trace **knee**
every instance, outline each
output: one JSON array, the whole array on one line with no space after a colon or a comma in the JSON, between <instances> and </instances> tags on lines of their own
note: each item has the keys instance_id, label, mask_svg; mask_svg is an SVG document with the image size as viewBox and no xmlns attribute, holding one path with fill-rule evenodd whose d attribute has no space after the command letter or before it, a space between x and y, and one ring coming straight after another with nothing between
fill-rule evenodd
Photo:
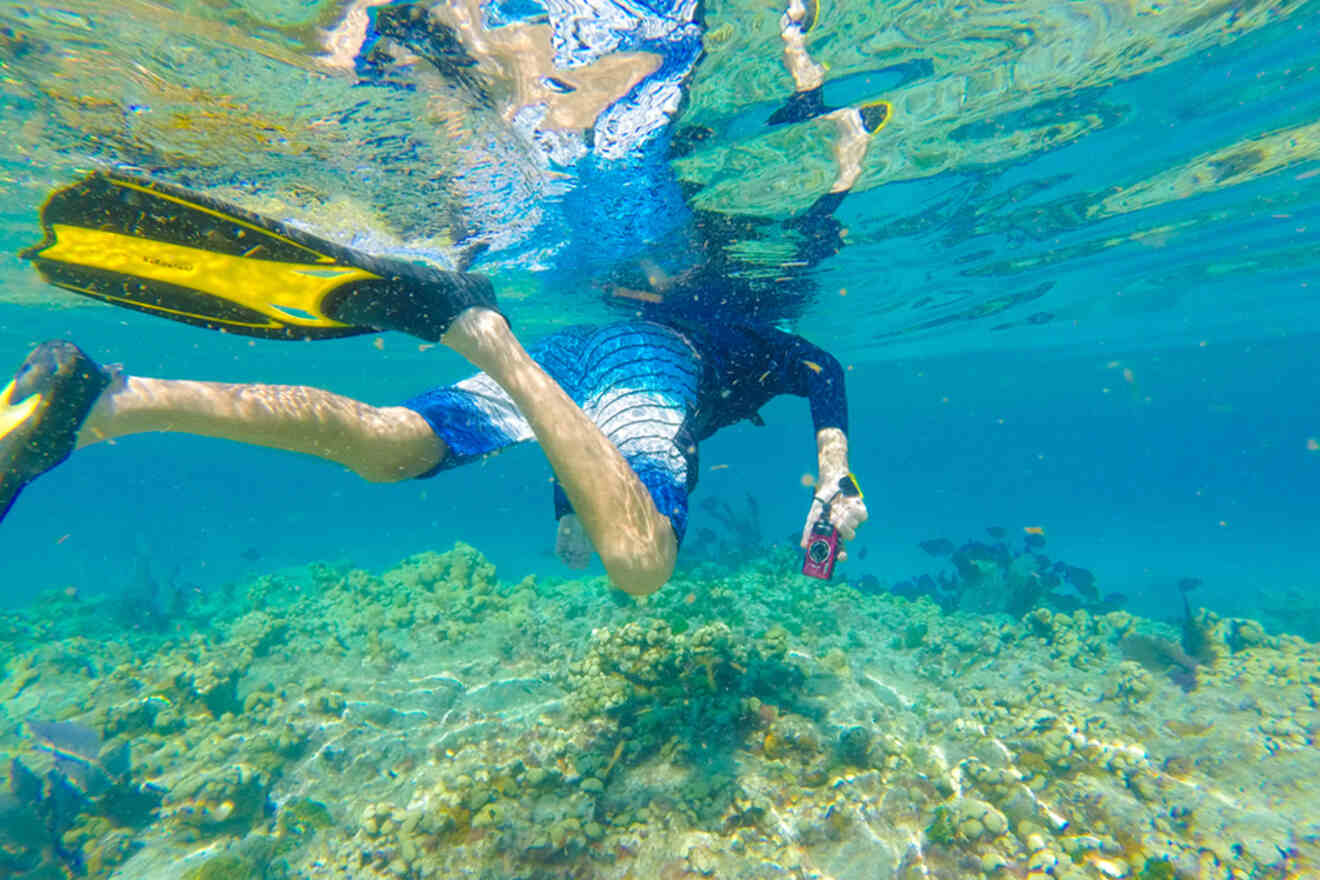
<instances>
[{"instance_id":1,"label":"knee","mask_svg":"<svg viewBox=\"0 0 1320 880\"><path fill-rule=\"evenodd\" d=\"M656 540L611 553L607 551L600 554L608 576L615 587L633 596L646 596L658 591L672 576L676 561L677 541L666 519L664 533Z\"/></svg>"},{"instance_id":2,"label":"knee","mask_svg":"<svg viewBox=\"0 0 1320 880\"><path fill-rule=\"evenodd\" d=\"M641 597L651 595L662 587L672 577L672 566L666 571L641 572L633 571L620 575L607 570L612 584L617 588L635 597Z\"/></svg>"},{"instance_id":3,"label":"knee","mask_svg":"<svg viewBox=\"0 0 1320 880\"><path fill-rule=\"evenodd\" d=\"M367 445L352 456L350 467L362 478L373 483L392 483L414 478L430 471L440 464L448 453L447 447L420 415L405 407L392 407L378 410L382 417Z\"/></svg>"},{"instance_id":4,"label":"knee","mask_svg":"<svg viewBox=\"0 0 1320 880\"><path fill-rule=\"evenodd\" d=\"M418 477L435 467L440 462L438 457L426 455L417 455L416 450L395 447L388 444L380 444L378 448L365 455L359 457L352 465L354 472L368 482L381 484L398 482Z\"/></svg>"},{"instance_id":5,"label":"knee","mask_svg":"<svg viewBox=\"0 0 1320 880\"><path fill-rule=\"evenodd\" d=\"M399 482L417 475L400 464L371 460L354 468L355 473L368 482L375 484L381 484Z\"/></svg>"}]
</instances>

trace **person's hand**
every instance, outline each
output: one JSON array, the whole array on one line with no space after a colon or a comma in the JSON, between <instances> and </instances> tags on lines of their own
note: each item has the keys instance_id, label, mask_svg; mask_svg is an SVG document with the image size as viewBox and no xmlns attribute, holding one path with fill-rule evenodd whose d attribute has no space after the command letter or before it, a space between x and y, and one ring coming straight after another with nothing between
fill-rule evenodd
<instances>
[{"instance_id":1,"label":"person's hand","mask_svg":"<svg viewBox=\"0 0 1320 880\"><path fill-rule=\"evenodd\" d=\"M577 570L585 569L589 566L594 550L589 538L579 518L570 512L558 520L555 551L557 557L569 568Z\"/></svg>"},{"instance_id":2,"label":"person's hand","mask_svg":"<svg viewBox=\"0 0 1320 880\"><path fill-rule=\"evenodd\" d=\"M837 559L841 561L848 559L844 543L851 541L856 537L856 529L860 524L868 519L868 511L861 496L846 496L839 494L834 496L829 508L829 520L838 532L841 541ZM808 546L812 527L820 518L824 510L824 501L829 495L822 496L818 495L813 499L801 537L800 546L804 549ZM828 482L822 481L825 486L837 485L837 479Z\"/></svg>"}]
</instances>

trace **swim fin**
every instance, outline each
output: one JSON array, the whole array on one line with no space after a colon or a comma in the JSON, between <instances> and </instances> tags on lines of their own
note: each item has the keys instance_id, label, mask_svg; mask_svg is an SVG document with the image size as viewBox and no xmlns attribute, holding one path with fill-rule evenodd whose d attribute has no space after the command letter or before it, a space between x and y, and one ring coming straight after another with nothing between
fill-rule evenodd
<instances>
[{"instance_id":1,"label":"swim fin","mask_svg":"<svg viewBox=\"0 0 1320 880\"><path fill-rule=\"evenodd\" d=\"M40 211L45 240L19 254L32 261L45 280L57 286L116 305L223 332L275 339L325 339L393 329L437 343L454 318L470 305L496 308L492 286L486 277L364 254L208 197L145 179L112 172L94 172L76 183L53 192Z\"/></svg>"},{"instance_id":2,"label":"swim fin","mask_svg":"<svg viewBox=\"0 0 1320 880\"><path fill-rule=\"evenodd\" d=\"M33 480L67 459L76 447L78 431L101 394L112 381L112 373L101 367L73 344L65 341L49 341L37 347L22 364L12 380L0 393L0 521L4 518L24 487Z\"/></svg>"}]
</instances>

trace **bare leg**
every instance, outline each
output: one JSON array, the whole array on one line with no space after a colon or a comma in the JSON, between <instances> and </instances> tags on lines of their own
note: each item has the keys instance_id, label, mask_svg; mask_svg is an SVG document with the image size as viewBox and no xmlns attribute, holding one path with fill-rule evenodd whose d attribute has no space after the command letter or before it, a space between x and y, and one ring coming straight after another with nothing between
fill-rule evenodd
<instances>
[{"instance_id":1,"label":"bare leg","mask_svg":"<svg viewBox=\"0 0 1320 880\"><path fill-rule=\"evenodd\" d=\"M403 407L378 408L316 388L298 386L250 385L168 380L128 376L114 383L102 394L78 433L79 447L129 434L156 431L184 432L304 453L339 463L374 483L396 481L416 476L439 464L448 450L421 416Z\"/></svg>"},{"instance_id":2,"label":"bare leg","mask_svg":"<svg viewBox=\"0 0 1320 880\"><path fill-rule=\"evenodd\" d=\"M790 0L788 7L780 20L781 38L784 44L784 57L785 65L793 78L796 90L802 92L821 87L824 81L825 70L810 57L805 44L805 32L812 23L808 21L809 13L806 4L799 0Z\"/></svg>"},{"instance_id":3,"label":"bare leg","mask_svg":"<svg viewBox=\"0 0 1320 880\"><path fill-rule=\"evenodd\" d=\"M644 485L616 448L549 375L536 364L513 335L504 319L494 311L473 307L460 314L442 340L501 385L526 418L599 555L613 584L634 595L647 595L662 586L672 574L677 552L677 540L669 519L660 514Z\"/></svg>"},{"instance_id":4,"label":"bare leg","mask_svg":"<svg viewBox=\"0 0 1320 880\"><path fill-rule=\"evenodd\" d=\"M77 435L79 447L133 433L167 431L193 433L313 455L344 465L370 481L386 482L418 476L442 461L448 450L421 416L405 407L377 408L321 389L299 386L247 385L127 377L106 388ZM610 441L554 381L529 356L498 312L470 307L456 319L442 340L501 385L524 414L616 587L640 596L658 589L671 576L678 548L669 519L660 514L643 484Z\"/></svg>"}]
</instances>

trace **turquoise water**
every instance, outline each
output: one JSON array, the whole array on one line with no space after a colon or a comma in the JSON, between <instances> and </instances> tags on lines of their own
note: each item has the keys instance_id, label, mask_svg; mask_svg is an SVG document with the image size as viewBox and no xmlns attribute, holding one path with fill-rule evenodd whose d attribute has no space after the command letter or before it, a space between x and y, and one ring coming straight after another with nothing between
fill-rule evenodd
<instances>
[{"instance_id":1,"label":"turquoise water","mask_svg":"<svg viewBox=\"0 0 1320 880\"><path fill-rule=\"evenodd\" d=\"M0 529L3 662L0 751L44 771L56 768L31 720L69 720L131 743L133 770L114 787L159 786L159 804L115 811L100 793L62 820L1 801L0 876L59 876L80 861L91 876L182 877L227 854L239 876L726 877L1167 877L1317 876L1320 817L1314 806L1320 604L1312 544L1320 529L1320 423L1316 416L1320 203L1320 7L1315 3L826 4L805 42L831 108L890 101L893 118L867 143L852 190L837 211L844 246L784 285L764 286L754 308L829 349L848 367L852 460L871 514L833 583L806 582L784 539L801 529L814 450L805 404L787 398L709 440L675 581L643 605L615 601L598 563L583 577L556 562L548 466L534 447L421 482L371 486L339 468L288 454L181 435L145 434L87 448L31 486ZM777 8L711 2L696 27L704 50L651 135L535 126L507 56L481 57L489 101L402 53L378 81L353 68L355 3L115 3L0 4L0 276L0 355L16 366L37 341L69 337L95 358L149 376L316 385L384 406L471 372L456 354L395 334L313 344L249 341L113 310L46 286L15 252L39 239L37 210L48 192L92 168L118 167L196 188L364 249L490 273L521 338L619 315L598 281L646 257L674 274L697 259L682 233L692 210L766 221L716 242L747 274L775 277L799 240L779 225L832 186L840 131L825 117L767 126L791 92ZM999 526L1018 553L1026 527L1043 529L1049 557L1089 570L1123 615L1026 616L894 596L894 586L954 570L920 541L983 542ZM1186 689L1183 662L1135 637L1188 644L1179 580L1190 578L1195 627L1216 649L1192 663L1198 686ZM631 67L561 69L559 76L618 95ZM460 540L495 564L499 582L471 575L468 551L400 566L412 554L449 551ZM657 625L652 667L637 671L618 659ZM735 534L712 500L742 511L750 492L758 514ZM668 59L686 59L676 24Z\"/></svg>"}]
</instances>

